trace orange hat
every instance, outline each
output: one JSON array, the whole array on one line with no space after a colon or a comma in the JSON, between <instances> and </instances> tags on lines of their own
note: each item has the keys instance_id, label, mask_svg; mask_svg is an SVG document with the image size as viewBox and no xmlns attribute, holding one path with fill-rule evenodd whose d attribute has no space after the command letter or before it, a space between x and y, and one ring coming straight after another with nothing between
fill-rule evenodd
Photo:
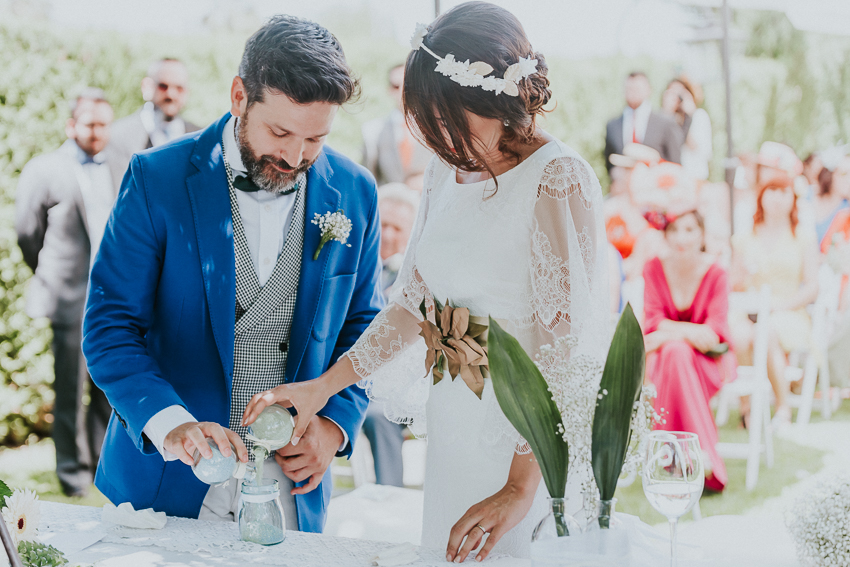
<instances>
[{"instance_id":1,"label":"orange hat","mask_svg":"<svg viewBox=\"0 0 850 567\"><path fill-rule=\"evenodd\" d=\"M661 211L667 211L684 207L695 207L697 202L697 187L696 182L685 170L681 165L670 162L664 162L650 167L640 164L633 169L629 185L634 203L642 208Z\"/></svg>"}]
</instances>

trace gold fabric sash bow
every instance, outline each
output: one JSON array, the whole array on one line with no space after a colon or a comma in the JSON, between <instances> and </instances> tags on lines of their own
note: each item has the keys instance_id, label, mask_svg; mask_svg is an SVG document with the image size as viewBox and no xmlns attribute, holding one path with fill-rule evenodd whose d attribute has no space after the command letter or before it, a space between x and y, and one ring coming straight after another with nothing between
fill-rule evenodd
<instances>
[{"instance_id":1,"label":"gold fabric sash bow","mask_svg":"<svg viewBox=\"0 0 850 567\"><path fill-rule=\"evenodd\" d=\"M466 384L481 399L484 386L484 378L489 378L487 350L487 340L489 328L489 317L470 316L468 308L452 308L447 301L443 307L435 299L435 312L434 323L429 320L424 300L420 306L424 319L420 324L420 334L424 339L428 350L426 356L426 375L433 370L434 384L439 383L443 378L446 367L453 381L459 374Z\"/></svg>"}]
</instances>

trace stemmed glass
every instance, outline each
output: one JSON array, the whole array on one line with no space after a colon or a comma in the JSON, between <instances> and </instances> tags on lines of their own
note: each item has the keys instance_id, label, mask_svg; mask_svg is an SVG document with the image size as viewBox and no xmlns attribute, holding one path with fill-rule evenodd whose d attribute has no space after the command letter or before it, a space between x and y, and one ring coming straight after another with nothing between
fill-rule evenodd
<instances>
[{"instance_id":1,"label":"stemmed glass","mask_svg":"<svg viewBox=\"0 0 850 567\"><path fill-rule=\"evenodd\" d=\"M685 514L698 502L704 488L704 473L701 448L696 433L682 432L654 431L649 434L644 464L642 480L644 492L652 507L668 519L671 531L671 567L677 567L676 547L676 531L678 518Z\"/></svg>"}]
</instances>

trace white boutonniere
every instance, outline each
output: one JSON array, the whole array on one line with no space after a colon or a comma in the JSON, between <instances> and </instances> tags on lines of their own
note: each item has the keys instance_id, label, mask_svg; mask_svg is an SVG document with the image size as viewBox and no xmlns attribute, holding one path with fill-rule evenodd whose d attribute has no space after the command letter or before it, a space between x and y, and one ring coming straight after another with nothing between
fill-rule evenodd
<instances>
[{"instance_id":1,"label":"white boutonniere","mask_svg":"<svg viewBox=\"0 0 850 567\"><path fill-rule=\"evenodd\" d=\"M320 242L313 256L313 260L317 260L324 245L331 240L335 240L349 247L347 240L352 228L352 222L344 215L344 211L339 210L335 212L329 212L321 215L317 212L311 222L319 227L321 231L321 237Z\"/></svg>"}]
</instances>

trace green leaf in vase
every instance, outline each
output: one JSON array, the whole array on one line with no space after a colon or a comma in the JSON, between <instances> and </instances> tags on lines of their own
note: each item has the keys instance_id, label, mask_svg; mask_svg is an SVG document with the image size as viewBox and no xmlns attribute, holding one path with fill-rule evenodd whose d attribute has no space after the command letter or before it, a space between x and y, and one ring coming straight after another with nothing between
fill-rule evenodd
<instances>
[{"instance_id":1,"label":"green leaf in vase","mask_svg":"<svg viewBox=\"0 0 850 567\"><path fill-rule=\"evenodd\" d=\"M601 381L592 430L592 459L594 475L602 500L609 500L613 498L629 444L631 433L631 421L635 402L639 399L645 371L645 349L642 331L631 307L627 304L617 326L607 358Z\"/></svg>"},{"instance_id":2,"label":"green leaf in vase","mask_svg":"<svg viewBox=\"0 0 850 567\"><path fill-rule=\"evenodd\" d=\"M557 428L563 421L546 382L539 370L514 337L502 329L491 316L488 343L489 369L496 397L502 410L509 421L528 442L539 464L551 498L564 498L568 472L569 456L568 445Z\"/></svg>"},{"instance_id":3,"label":"green leaf in vase","mask_svg":"<svg viewBox=\"0 0 850 567\"><path fill-rule=\"evenodd\" d=\"M12 496L13 492L6 483L0 480L0 507L5 506L5 497Z\"/></svg>"}]
</instances>

